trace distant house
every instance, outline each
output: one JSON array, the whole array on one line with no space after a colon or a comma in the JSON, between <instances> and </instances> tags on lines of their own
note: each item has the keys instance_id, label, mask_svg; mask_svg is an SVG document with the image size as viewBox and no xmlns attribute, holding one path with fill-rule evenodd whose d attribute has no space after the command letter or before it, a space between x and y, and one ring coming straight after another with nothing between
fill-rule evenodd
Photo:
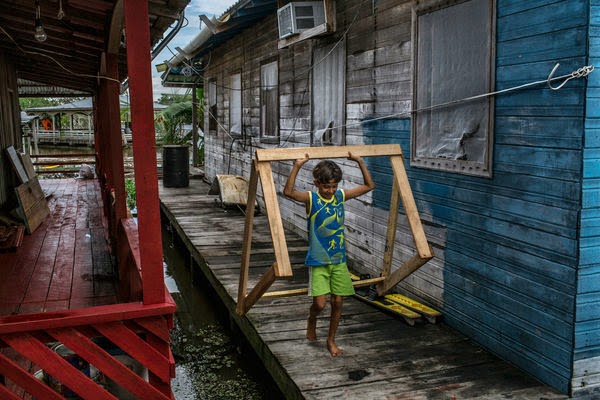
<instances>
[{"instance_id":1,"label":"distant house","mask_svg":"<svg viewBox=\"0 0 600 400\"><path fill-rule=\"evenodd\" d=\"M213 21L170 62L173 71L183 68L194 80L204 76L206 175L210 179L223 172L248 176L255 148L400 143L409 177L425 229L437 257L398 285L399 289L443 309L446 323L464 333L488 349L563 392L578 395L600 392L600 150L598 109L600 73L568 81L560 90L553 90L544 82L557 62L560 66L553 76L566 74L598 61L600 6L596 1L402 1L327 0L307 3L239 2ZM388 160L369 159L369 165L378 186L372 195L348 204L349 250L355 269L363 273L378 274L384 252L386 217L391 183ZM283 222L301 233L306 229L301 207L280 197ZM413 241L405 228L397 231L395 263L412 255ZM272 163L277 187L282 190L291 163ZM313 182L308 169L301 171L299 186L308 190ZM351 185L361 175L347 164L345 185ZM518 90L466 100L462 99L522 85Z\"/></svg>"},{"instance_id":2,"label":"distant house","mask_svg":"<svg viewBox=\"0 0 600 400\"><path fill-rule=\"evenodd\" d=\"M29 118L34 118L30 122L33 145L35 146L39 143L86 145L90 146L94 144L93 113L94 109L92 99L88 97L72 102L54 106L34 107L24 110ZM124 144L132 141L131 131L127 132L131 120L129 100L128 96L121 95L119 99L121 112L122 140ZM153 102L154 113L160 112L168 106ZM63 121L64 115L67 122L66 127Z\"/></svg>"}]
</instances>

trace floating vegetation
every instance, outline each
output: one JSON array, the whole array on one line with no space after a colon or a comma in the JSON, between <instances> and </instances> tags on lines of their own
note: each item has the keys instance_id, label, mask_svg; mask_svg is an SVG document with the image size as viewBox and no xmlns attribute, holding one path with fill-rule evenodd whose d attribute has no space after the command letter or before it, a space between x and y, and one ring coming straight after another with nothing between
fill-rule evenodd
<instances>
[{"instance_id":1,"label":"floating vegetation","mask_svg":"<svg viewBox=\"0 0 600 400\"><path fill-rule=\"evenodd\" d=\"M236 347L222 327L218 325L207 325L194 332L185 332L177 321L172 334L172 348L176 361L179 370L184 369L188 380L186 384L193 386L185 391L194 393L196 399L209 400L247 399L248 400L263 399L267 398L257 383L238 366L239 361L234 358Z\"/></svg>"}]
</instances>

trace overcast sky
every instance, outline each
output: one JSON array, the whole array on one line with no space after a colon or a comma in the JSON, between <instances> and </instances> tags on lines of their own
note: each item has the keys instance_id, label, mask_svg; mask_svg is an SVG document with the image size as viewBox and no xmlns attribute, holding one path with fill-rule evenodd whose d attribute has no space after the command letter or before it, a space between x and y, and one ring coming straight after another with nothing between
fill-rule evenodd
<instances>
[{"instance_id":1,"label":"overcast sky","mask_svg":"<svg viewBox=\"0 0 600 400\"><path fill-rule=\"evenodd\" d=\"M173 88L168 88L162 87L160 77L161 73L156 71L155 65L160 64L167 60L171 59L176 52L175 48L178 47L182 48L190 42L200 31L200 20L199 15L204 14L210 17L213 16L220 17L229 7L237 2L237 0L191 0L185 11L187 22L184 26L161 53L153 60L152 65L154 99L157 100L161 95L161 93L182 93Z\"/></svg>"}]
</instances>

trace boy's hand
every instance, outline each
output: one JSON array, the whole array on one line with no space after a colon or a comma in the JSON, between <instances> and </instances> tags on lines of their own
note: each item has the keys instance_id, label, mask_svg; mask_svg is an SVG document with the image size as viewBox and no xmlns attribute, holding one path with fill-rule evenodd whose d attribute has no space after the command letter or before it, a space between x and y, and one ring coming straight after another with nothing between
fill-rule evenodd
<instances>
[{"instance_id":1,"label":"boy's hand","mask_svg":"<svg viewBox=\"0 0 600 400\"><path fill-rule=\"evenodd\" d=\"M309 161L309 156L307 152L305 155L305 158L299 159L298 158L295 162L295 166L300 167L302 167L305 163Z\"/></svg>"},{"instance_id":2,"label":"boy's hand","mask_svg":"<svg viewBox=\"0 0 600 400\"><path fill-rule=\"evenodd\" d=\"M350 152L348 152L348 159L351 160L355 161L355 162L359 163L363 160L362 159L360 156L356 155L354 155Z\"/></svg>"}]
</instances>

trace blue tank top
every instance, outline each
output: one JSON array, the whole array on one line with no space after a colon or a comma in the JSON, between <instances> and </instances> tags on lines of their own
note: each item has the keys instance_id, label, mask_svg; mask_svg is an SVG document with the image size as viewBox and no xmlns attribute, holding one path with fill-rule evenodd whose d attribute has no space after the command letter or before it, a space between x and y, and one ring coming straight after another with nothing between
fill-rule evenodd
<instances>
[{"instance_id":1,"label":"blue tank top","mask_svg":"<svg viewBox=\"0 0 600 400\"><path fill-rule=\"evenodd\" d=\"M344 230L344 208L345 194L343 190L338 188L330 200L323 199L317 192L310 192L310 208L307 218L307 223L309 246L305 262L309 266L318 266L334 264L338 264L346 261L345 241Z\"/></svg>"}]
</instances>

